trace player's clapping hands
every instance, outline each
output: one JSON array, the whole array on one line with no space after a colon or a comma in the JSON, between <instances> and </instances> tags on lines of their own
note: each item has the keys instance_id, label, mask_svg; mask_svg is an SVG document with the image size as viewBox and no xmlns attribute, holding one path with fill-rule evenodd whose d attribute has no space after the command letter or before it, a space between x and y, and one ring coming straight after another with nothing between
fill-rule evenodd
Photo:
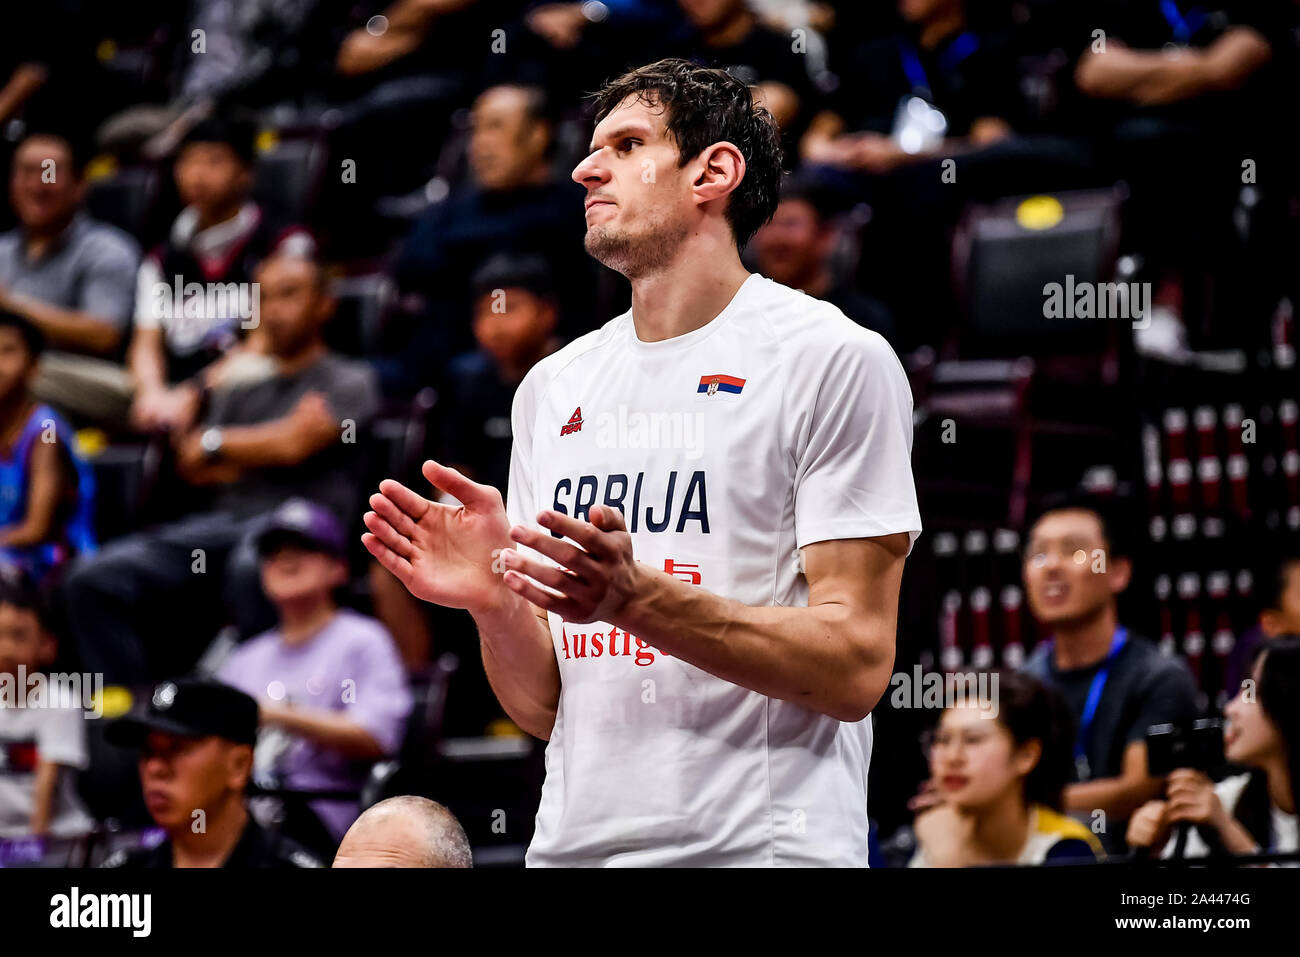
<instances>
[{"instance_id":1,"label":"player's clapping hands","mask_svg":"<svg viewBox=\"0 0 1300 957\"><path fill-rule=\"evenodd\" d=\"M515 551L502 553L506 586L542 609L555 612L569 622L613 621L637 591L636 582L639 567L633 556L632 543L619 510L603 506L593 506L589 512L591 521L584 521L550 510L540 512L538 522L549 532L517 525L509 531L514 540L554 560L560 567L553 566ZM572 542L554 537L549 531L557 532Z\"/></svg>"}]
</instances>

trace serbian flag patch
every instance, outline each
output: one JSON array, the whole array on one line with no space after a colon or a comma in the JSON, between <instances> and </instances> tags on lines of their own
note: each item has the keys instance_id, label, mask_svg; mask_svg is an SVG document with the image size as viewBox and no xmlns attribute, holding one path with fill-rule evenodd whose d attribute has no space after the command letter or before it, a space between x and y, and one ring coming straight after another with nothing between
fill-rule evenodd
<instances>
[{"instance_id":1,"label":"serbian flag patch","mask_svg":"<svg viewBox=\"0 0 1300 957\"><path fill-rule=\"evenodd\" d=\"M701 376L697 393L702 394L713 395L720 391L735 394L740 394L745 383L745 379L727 375L716 374Z\"/></svg>"}]
</instances>

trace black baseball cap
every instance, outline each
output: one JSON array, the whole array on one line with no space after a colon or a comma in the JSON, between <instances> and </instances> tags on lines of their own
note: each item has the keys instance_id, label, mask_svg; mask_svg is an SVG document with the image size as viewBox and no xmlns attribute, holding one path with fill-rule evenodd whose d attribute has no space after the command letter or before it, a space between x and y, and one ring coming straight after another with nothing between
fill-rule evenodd
<instances>
[{"instance_id":1,"label":"black baseball cap","mask_svg":"<svg viewBox=\"0 0 1300 957\"><path fill-rule=\"evenodd\" d=\"M254 744L257 736L259 709L256 701L240 690L213 680L200 678L180 678L162 682L155 687L147 705L109 724L105 729L105 739L112 744L125 747L139 746L151 731L187 737L217 736L241 744Z\"/></svg>"},{"instance_id":2,"label":"black baseball cap","mask_svg":"<svg viewBox=\"0 0 1300 957\"><path fill-rule=\"evenodd\" d=\"M337 558L345 558L347 554L347 539L342 523L326 508L303 498L294 498L286 501L273 511L257 539L257 550L263 557L284 544L304 545L309 549L325 553Z\"/></svg>"}]
</instances>

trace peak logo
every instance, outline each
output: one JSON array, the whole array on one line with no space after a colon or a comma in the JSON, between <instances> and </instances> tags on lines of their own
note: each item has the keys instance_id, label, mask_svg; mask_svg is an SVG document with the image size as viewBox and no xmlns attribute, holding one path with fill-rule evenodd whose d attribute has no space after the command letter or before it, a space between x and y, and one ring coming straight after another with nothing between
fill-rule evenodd
<instances>
[{"instance_id":1,"label":"peak logo","mask_svg":"<svg viewBox=\"0 0 1300 957\"><path fill-rule=\"evenodd\" d=\"M572 415L566 424L562 426L560 433L561 437L580 431L583 424L583 419L580 407L576 407Z\"/></svg>"}]
</instances>

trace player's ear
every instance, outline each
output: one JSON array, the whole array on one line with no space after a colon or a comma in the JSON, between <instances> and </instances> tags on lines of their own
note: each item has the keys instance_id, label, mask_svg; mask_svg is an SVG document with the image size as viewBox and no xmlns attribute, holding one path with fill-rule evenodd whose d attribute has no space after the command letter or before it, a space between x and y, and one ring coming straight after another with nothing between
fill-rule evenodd
<instances>
[{"instance_id":1,"label":"player's ear","mask_svg":"<svg viewBox=\"0 0 1300 957\"><path fill-rule=\"evenodd\" d=\"M697 202L702 203L726 198L739 184L745 174L746 166L744 156L734 144L724 141L710 145L702 151L699 158L699 171L694 182L694 190Z\"/></svg>"}]
</instances>

